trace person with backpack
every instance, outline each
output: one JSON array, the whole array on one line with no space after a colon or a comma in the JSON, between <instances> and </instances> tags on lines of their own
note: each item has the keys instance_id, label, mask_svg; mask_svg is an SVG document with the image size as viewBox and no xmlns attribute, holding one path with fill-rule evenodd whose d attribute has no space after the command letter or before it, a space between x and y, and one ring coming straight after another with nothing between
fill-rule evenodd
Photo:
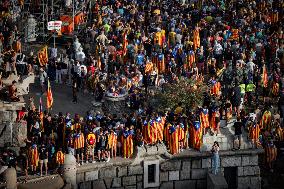
<instances>
[{"instance_id":1,"label":"person with backpack","mask_svg":"<svg viewBox=\"0 0 284 189\"><path fill-rule=\"evenodd\" d=\"M93 133L91 132L87 135L86 142L87 151L86 156L86 163L89 163L89 157L90 155L92 159L92 163L95 163L94 156L94 152L96 140L96 135Z\"/></svg>"}]
</instances>

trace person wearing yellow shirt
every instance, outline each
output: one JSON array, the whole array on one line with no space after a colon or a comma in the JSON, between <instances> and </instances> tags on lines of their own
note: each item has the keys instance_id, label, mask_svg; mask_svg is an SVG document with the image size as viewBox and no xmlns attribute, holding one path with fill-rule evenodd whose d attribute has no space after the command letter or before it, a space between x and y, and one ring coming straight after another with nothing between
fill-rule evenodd
<instances>
[{"instance_id":1,"label":"person wearing yellow shirt","mask_svg":"<svg viewBox=\"0 0 284 189\"><path fill-rule=\"evenodd\" d=\"M159 31L155 33L155 37L154 42L155 44L160 46L161 48L162 46L162 33Z\"/></svg>"},{"instance_id":2,"label":"person wearing yellow shirt","mask_svg":"<svg viewBox=\"0 0 284 189\"><path fill-rule=\"evenodd\" d=\"M175 110L175 114L178 115L182 113L183 109L182 106L181 108L182 103L178 103L178 106Z\"/></svg>"},{"instance_id":3,"label":"person wearing yellow shirt","mask_svg":"<svg viewBox=\"0 0 284 189\"><path fill-rule=\"evenodd\" d=\"M89 160L88 158L89 158L90 155L92 158L92 163L95 163L94 158L94 152L96 140L96 135L94 133L90 132L87 136L86 143L87 147L86 162L87 164Z\"/></svg>"},{"instance_id":4,"label":"person wearing yellow shirt","mask_svg":"<svg viewBox=\"0 0 284 189\"><path fill-rule=\"evenodd\" d=\"M172 27L171 32L170 31L168 37L169 45L170 47L174 47L176 43L176 32L174 32L174 27L173 29Z\"/></svg>"},{"instance_id":5,"label":"person wearing yellow shirt","mask_svg":"<svg viewBox=\"0 0 284 189\"><path fill-rule=\"evenodd\" d=\"M162 43L163 45L166 41L166 32L163 28L161 31Z\"/></svg>"}]
</instances>

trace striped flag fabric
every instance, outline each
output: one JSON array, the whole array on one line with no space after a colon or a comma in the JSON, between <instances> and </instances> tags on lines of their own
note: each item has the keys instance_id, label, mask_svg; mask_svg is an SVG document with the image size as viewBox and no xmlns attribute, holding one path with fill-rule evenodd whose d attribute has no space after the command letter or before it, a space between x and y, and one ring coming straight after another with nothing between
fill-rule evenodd
<instances>
[{"instance_id":1,"label":"striped flag fabric","mask_svg":"<svg viewBox=\"0 0 284 189\"><path fill-rule=\"evenodd\" d=\"M47 46L43 47L38 53L38 59L41 66L45 66L48 62L48 50Z\"/></svg>"},{"instance_id":2,"label":"striped flag fabric","mask_svg":"<svg viewBox=\"0 0 284 189\"><path fill-rule=\"evenodd\" d=\"M53 97L51 87L50 82L48 79L47 93L47 109L50 109L52 107L53 103Z\"/></svg>"},{"instance_id":3,"label":"striped flag fabric","mask_svg":"<svg viewBox=\"0 0 284 189\"><path fill-rule=\"evenodd\" d=\"M268 87L268 78L266 65L263 65L263 69L262 80L263 87L266 87L264 88Z\"/></svg>"},{"instance_id":4,"label":"striped flag fabric","mask_svg":"<svg viewBox=\"0 0 284 189\"><path fill-rule=\"evenodd\" d=\"M44 130L43 125L43 117L44 119L42 104L42 97L40 97L39 102L39 112L40 122L41 130L43 131Z\"/></svg>"}]
</instances>

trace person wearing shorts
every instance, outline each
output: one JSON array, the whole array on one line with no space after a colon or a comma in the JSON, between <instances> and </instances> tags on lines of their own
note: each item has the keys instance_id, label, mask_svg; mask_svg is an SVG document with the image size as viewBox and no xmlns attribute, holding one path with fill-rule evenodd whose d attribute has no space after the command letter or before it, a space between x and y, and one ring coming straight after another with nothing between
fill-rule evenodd
<instances>
[{"instance_id":1,"label":"person wearing shorts","mask_svg":"<svg viewBox=\"0 0 284 189\"><path fill-rule=\"evenodd\" d=\"M242 130L243 124L240 117L238 117L236 122L234 124L235 131L235 135L233 143L233 149L236 149L235 147L235 143L238 138L238 147L237 149L240 150L241 144Z\"/></svg>"},{"instance_id":2,"label":"person wearing shorts","mask_svg":"<svg viewBox=\"0 0 284 189\"><path fill-rule=\"evenodd\" d=\"M39 154L40 170L40 176L42 176L42 172L43 166L44 164L45 170L45 175L47 175L48 167L48 151L44 144L42 144L41 148L39 150Z\"/></svg>"},{"instance_id":3,"label":"person wearing shorts","mask_svg":"<svg viewBox=\"0 0 284 189\"><path fill-rule=\"evenodd\" d=\"M104 161L105 159L106 142L106 141L105 137L101 131L98 137L98 143L97 141L98 150L98 160L100 161Z\"/></svg>"},{"instance_id":4,"label":"person wearing shorts","mask_svg":"<svg viewBox=\"0 0 284 189\"><path fill-rule=\"evenodd\" d=\"M84 163L84 156L83 152L84 154L85 140L84 135L79 128L78 130L77 128L77 133L75 133L74 138L74 147L77 158L77 161L80 166L80 154L81 156L81 165L85 164Z\"/></svg>"},{"instance_id":5,"label":"person wearing shorts","mask_svg":"<svg viewBox=\"0 0 284 189\"><path fill-rule=\"evenodd\" d=\"M87 136L86 142L87 148L86 159L86 163L90 162L89 161L89 156L93 157L92 158L92 163L95 163L94 157L95 145L96 139L96 135L93 133L89 133Z\"/></svg>"}]
</instances>

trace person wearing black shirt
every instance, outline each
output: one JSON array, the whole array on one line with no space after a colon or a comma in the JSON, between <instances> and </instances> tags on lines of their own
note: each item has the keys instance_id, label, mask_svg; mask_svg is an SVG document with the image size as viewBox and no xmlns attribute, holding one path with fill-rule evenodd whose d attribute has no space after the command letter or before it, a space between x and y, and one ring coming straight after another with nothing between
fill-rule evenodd
<instances>
[{"instance_id":1,"label":"person wearing black shirt","mask_svg":"<svg viewBox=\"0 0 284 189\"><path fill-rule=\"evenodd\" d=\"M239 151L241 146L241 142L242 130L243 124L240 117L238 117L236 122L234 123L235 133L235 137L233 143L233 149L236 149L235 147L235 143L238 138L238 148L237 148Z\"/></svg>"},{"instance_id":2,"label":"person wearing black shirt","mask_svg":"<svg viewBox=\"0 0 284 189\"><path fill-rule=\"evenodd\" d=\"M62 84L62 63L57 61L55 61L56 71L56 82L60 84Z\"/></svg>"},{"instance_id":3,"label":"person wearing black shirt","mask_svg":"<svg viewBox=\"0 0 284 189\"><path fill-rule=\"evenodd\" d=\"M100 133L97 140L98 155L98 159L99 161L103 160L104 162L105 158L106 143L107 145L106 140L106 135L105 137L101 131Z\"/></svg>"},{"instance_id":4,"label":"person wearing black shirt","mask_svg":"<svg viewBox=\"0 0 284 189\"><path fill-rule=\"evenodd\" d=\"M39 154L40 166L40 174L42 177L42 173L43 163L45 167L45 173L47 176L48 166L47 167L48 160L48 151L44 144L43 143L39 150Z\"/></svg>"}]
</instances>

